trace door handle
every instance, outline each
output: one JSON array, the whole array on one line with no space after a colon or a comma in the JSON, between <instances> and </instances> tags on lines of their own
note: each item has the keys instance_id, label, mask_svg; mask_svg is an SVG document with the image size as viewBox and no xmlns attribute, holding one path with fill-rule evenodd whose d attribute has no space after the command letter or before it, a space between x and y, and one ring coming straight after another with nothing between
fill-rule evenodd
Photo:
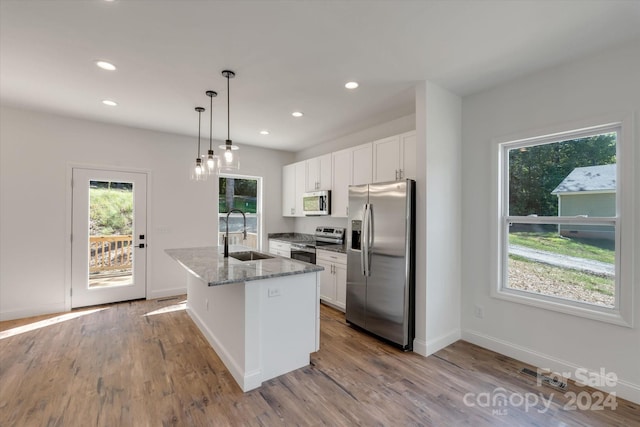
<instances>
[{"instance_id":1,"label":"door handle","mask_svg":"<svg viewBox=\"0 0 640 427\"><path fill-rule=\"evenodd\" d=\"M362 233L361 261L361 269L364 276L368 276L368 244L369 240L368 233L369 229L368 224L368 216L369 204L367 203L364 207Z\"/></svg>"}]
</instances>

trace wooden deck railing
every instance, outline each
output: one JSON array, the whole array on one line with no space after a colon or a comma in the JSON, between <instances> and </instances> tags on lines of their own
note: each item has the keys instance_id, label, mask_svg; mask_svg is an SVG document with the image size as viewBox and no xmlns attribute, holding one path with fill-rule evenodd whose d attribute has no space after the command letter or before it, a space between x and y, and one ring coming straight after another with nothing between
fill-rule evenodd
<instances>
[{"instance_id":1,"label":"wooden deck railing","mask_svg":"<svg viewBox=\"0 0 640 427\"><path fill-rule=\"evenodd\" d=\"M257 249L257 233L247 233L247 239L243 240L243 232L229 232L229 245L241 245ZM219 245L223 246L224 242L223 237L226 234L223 232L219 232Z\"/></svg>"},{"instance_id":2,"label":"wooden deck railing","mask_svg":"<svg viewBox=\"0 0 640 427\"><path fill-rule=\"evenodd\" d=\"M132 235L110 235L108 236L90 236L90 260L89 265L90 269L90 273L106 272L116 270L124 270L131 269L132 265L133 246Z\"/></svg>"}]
</instances>

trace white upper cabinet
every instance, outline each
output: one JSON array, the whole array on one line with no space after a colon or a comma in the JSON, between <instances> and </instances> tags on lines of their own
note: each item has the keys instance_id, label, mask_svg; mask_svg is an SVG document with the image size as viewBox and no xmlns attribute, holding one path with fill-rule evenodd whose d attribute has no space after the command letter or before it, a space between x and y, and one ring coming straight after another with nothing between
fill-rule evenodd
<instances>
[{"instance_id":1,"label":"white upper cabinet","mask_svg":"<svg viewBox=\"0 0 640 427\"><path fill-rule=\"evenodd\" d=\"M348 217L348 186L398 180L407 178L416 179L416 132L412 131L327 154L289 165L283 166L283 216L296 217L303 217L303 193L308 191L331 190L331 217Z\"/></svg>"},{"instance_id":2,"label":"white upper cabinet","mask_svg":"<svg viewBox=\"0 0 640 427\"><path fill-rule=\"evenodd\" d=\"M290 217L300 217L304 216L303 209L303 193L305 192L306 176L306 162L300 162L284 166L282 175L283 179L282 187L283 195L282 193L283 206L282 215Z\"/></svg>"},{"instance_id":3,"label":"white upper cabinet","mask_svg":"<svg viewBox=\"0 0 640 427\"><path fill-rule=\"evenodd\" d=\"M295 216L295 210L295 164L288 165L285 165L282 170L282 216Z\"/></svg>"},{"instance_id":4,"label":"white upper cabinet","mask_svg":"<svg viewBox=\"0 0 640 427\"><path fill-rule=\"evenodd\" d=\"M336 217L348 217L348 187L351 183L351 149L347 149L332 153L332 159L333 175L331 201L331 216Z\"/></svg>"},{"instance_id":5,"label":"white upper cabinet","mask_svg":"<svg viewBox=\"0 0 640 427\"><path fill-rule=\"evenodd\" d=\"M416 136L415 131L405 133L386 138L373 142L373 182L382 182L405 179L408 178L415 179L416 175Z\"/></svg>"},{"instance_id":6,"label":"white upper cabinet","mask_svg":"<svg viewBox=\"0 0 640 427\"><path fill-rule=\"evenodd\" d=\"M330 153L307 160L306 161L306 191L328 190L332 190L332 155Z\"/></svg>"},{"instance_id":7,"label":"white upper cabinet","mask_svg":"<svg viewBox=\"0 0 640 427\"><path fill-rule=\"evenodd\" d=\"M356 185L372 183L373 172L372 151L372 143L368 143L351 148L352 156L352 179L351 184Z\"/></svg>"},{"instance_id":8,"label":"white upper cabinet","mask_svg":"<svg viewBox=\"0 0 640 427\"><path fill-rule=\"evenodd\" d=\"M332 195L332 216L337 217L348 217L348 185L354 185L367 184L372 182L372 143L367 143L358 146L332 153L333 172Z\"/></svg>"},{"instance_id":9,"label":"white upper cabinet","mask_svg":"<svg viewBox=\"0 0 640 427\"><path fill-rule=\"evenodd\" d=\"M417 173L417 164L416 135L416 131L412 131L400 135L400 141L402 158L401 171L401 179L416 179Z\"/></svg>"},{"instance_id":10,"label":"white upper cabinet","mask_svg":"<svg viewBox=\"0 0 640 427\"><path fill-rule=\"evenodd\" d=\"M295 179L296 183L295 202L295 216L300 217L304 217L303 204L303 195L305 191L306 177L306 163L303 161L295 164Z\"/></svg>"},{"instance_id":11,"label":"white upper cabinet","mask_svg":"<svg viewBox=\"0 0 640 427\"><path fill-rule=\"evenodd\" d=\"M374 182L383 182L397 180L400 161L400 149L399 136L394 136L378 140L373 142L374 164Z\"/></svg>"}]
</instances>

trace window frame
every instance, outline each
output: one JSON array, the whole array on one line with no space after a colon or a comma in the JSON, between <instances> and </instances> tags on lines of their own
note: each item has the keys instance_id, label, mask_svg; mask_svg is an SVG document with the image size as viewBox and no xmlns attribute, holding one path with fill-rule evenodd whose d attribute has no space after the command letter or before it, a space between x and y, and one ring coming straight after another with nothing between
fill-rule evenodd
<instances>
[{"instance_id":1,"label":"window frame","mask_svg":"<svg viewBox=\"0 0 640 427\"><path fill-rule=\"evenodd\" d=\"M495 268L490 295L496 298L540 308L628 327L633 327L634 278L633 253L635 207L632 195L635 195L633 166L634 156L634 143L631 128L631 115L618 120L604 119L562 125L555 128L523 133L494 140L495 149L492 163L495 182L493 194L493 205L495 209L495 219L492 230L494 244ZM509 201L509 163L508 153L510 149L546 144L585 137L615 131L617 135L616 146L617 177L616 188L616 217L546 217L512 216L508 215ZM573 223L607 225L614 225L616 238L615 295L615 304L612 308L514 289L508 287L509 223L536 224L562 224Z\"/></svg>"},{"instance_id":2,"label":"window frame","mask_svg":"<svg viewBox=\"0 0 640 427\"><path fill-rule=\"evenodd\" d=\"M262 250L263 244L263 240L262 236L263 232L263 187L263 178L259 176L242 175L238 174L224 173L220 172L217 176L216 190L218 199L219 197L219 178L227 178L251 180L257 181L256 188L256 214L245 213L246 217L256 217L257 231L257 250ZM219 228L221 217L226 217L227 214L219 212L219 199L216 204L218 227ZM223 230L218 229L218 237Z\"/></svg>"}]
</instances>

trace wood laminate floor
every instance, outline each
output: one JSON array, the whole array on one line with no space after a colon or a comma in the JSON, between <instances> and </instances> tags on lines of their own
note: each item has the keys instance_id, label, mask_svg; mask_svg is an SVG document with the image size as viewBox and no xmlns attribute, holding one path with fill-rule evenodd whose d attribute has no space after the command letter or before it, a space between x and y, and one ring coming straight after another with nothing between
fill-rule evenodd
<instances>
[{"instance_id":1,"label":"wood laminate floor","mask_svg":"<svg viewBox=\"0 0 640 427\"><path fill-rule=\"evenodd\" d=\"M0 323L0 398L0 426L278 426L283 425L324 426L640 426L640 406L618 398L616 410L572 410L565 392L597 392L570 384L567 390L558 390L546 385L537 386L535 378L519 373L523 367L534 368L499 354L460 341L427 358L411 353L404 353L346 325L342 313L323 306L321 313L321 350L312 355L311 365L267 382L259 389L243 393L187 314L182 299L127 302L75 311L61 316L47 316ZM502 392L505 399L492 402Z\"/></svg>"}]
</instances>

